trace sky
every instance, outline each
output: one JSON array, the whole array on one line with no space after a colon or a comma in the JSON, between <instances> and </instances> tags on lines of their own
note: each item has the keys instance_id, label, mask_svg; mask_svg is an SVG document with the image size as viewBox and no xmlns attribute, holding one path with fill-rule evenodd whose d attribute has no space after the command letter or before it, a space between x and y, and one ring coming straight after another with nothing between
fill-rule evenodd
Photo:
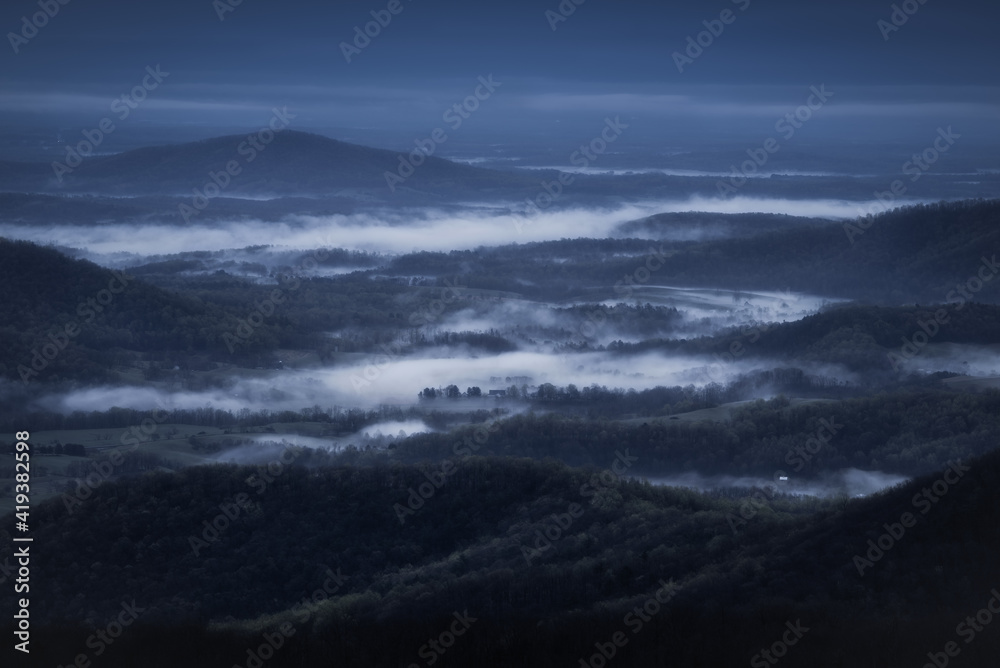
<instances>
[{"instance_id":1,"label":"sky","mask_svg":"<svg viewBox=\"0 0 1000 668\"><path fill-rule=\"evenodd\" d=\"M175 0L152 3L112 0L7 0L0 11L4 42L0 49L0 131L7 137L88 127L108 115L113 102L147 81L147 66L166 74L136 107L116 140L148 143L215 134L265 123L274 107L287 107L297 114L296 126L343 138L390 144L441 125L444 112L480 89L479 77L498 83L467 122L468 136L542 138L554 132L587 127L615 114L638 122L649 136L668 127L708 137L767 124L808 101L811 87L824 85L834 93L826 113L830 137L863 125L873 138L908 129L925 132L927 125L957 123L992 140L1000 101L1000 41L994 38L1000 9L994 0L912 0L895 4L855 0L819 3L781 0L720 0L689 2L613 2L609 0L511 0L487 4L445 0L365 0L361 2L233 0ZM375 36L356 39L357 32L380 16L385 24L368 28Z\"/></svg>"}]
</instances>

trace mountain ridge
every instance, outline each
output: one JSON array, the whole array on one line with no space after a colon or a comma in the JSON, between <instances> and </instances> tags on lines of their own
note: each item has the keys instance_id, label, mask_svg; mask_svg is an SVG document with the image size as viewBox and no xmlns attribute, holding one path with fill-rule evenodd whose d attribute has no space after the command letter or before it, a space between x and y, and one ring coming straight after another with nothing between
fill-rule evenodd
<instances>
[{"instance_id":1,"label":"mountain ridge","mask_svg":"<svg viewBox=\"0 0 1000 668\"><path fill-rule=\"evenodd\" d=\"M523 185L533 182L527 177L452 162L436 156L415 155L417 148L408 153L358 145L308 132L286 129L273 133L273 138L265 143L258 133L228 135L191 142L144 147L112 155L88 157L67 170L65 160L53 161L49 164L0 161L0 190L34 190L46 193L98 192L122 195L174 195L210 188L214 182L222 194L336 195L342 189L354 189L391 196L398 191L447 192L457 188L487 188L497 184ZM401 168L401 161L406 161L413 169Z\"/></svg>"}]
</instances>

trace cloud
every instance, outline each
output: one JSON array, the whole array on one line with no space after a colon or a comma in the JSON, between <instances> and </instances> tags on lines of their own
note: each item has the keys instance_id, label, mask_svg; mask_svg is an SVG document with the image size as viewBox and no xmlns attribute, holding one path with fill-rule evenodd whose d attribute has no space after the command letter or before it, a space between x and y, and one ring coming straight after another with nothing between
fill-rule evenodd
<instances>
[{"instance_id":1,"label":"cloud","mask_svg":"<svg viewBox=\"0 0 1000 668\"><path fill-rule=\"evenodd\" d=\"M704 491L709 491L734 487L772 489L780 493L798 496L814 496L824 498L844 496L852 497L867 496L908 480L905 476L877 471L864 471L852 468L823 473L818 479L802 479L789 475L789 480L777 483L771 479L748 476L737 477L723 475L705 476L692 472L668 476L646 478L653 484L666 486L683 487Z\"/></svg>"}]
</instances>

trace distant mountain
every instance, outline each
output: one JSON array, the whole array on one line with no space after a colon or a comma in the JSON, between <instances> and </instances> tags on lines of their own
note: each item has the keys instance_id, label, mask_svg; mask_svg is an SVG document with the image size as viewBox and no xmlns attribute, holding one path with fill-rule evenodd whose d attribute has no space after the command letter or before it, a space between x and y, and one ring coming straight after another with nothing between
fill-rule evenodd
<instances>
[{"instance_id":1,"label":"distant mountain","mask_svg":"<svg viewBox=\"0 0 1000 668\"><path fill-rule=\"evenodd\" d=\"M0 192L0 222L32 226L57 225L86 226L108 224L139 224L147 222L185 224L184 216L179 210L179 204L186 202L184 197L152 196L121 197L86 195L59 195ZM213 219L234 220L244 219L276 221L289 215L322 216L352 213L357 208L354 200L341 197L310 198L302 197L282 197L264 200L222 196L212 200L211 205L189 220L200 222Z\"/></svg>"},{"instance_id":2,"label":"distant mountain","mask_svg":"<svg viewBox=\"0 0 1000 668\"><path fill-rule=\"evenodd\" d=\"M0 192L189 197L210 182L209 172L221 173L232 160L240 171L218 196L347 197L358 202L413 204L468 200L470 196L484 199L521 201L546 194L541 184L558 178L558 169L534 171L488 169L452 162L438 157L437 151L417 164L401 166L401 155L408 161L417 144L402 145L396 150L375 149L297 130L282 130L266 145L250 135L231 135L194 142L141 148L113 155L94 155L67 165L67 147L60 149L57 160L64 166L55 168L55 162L20 162L0 160ZM564 176L566 186L551 205L607 205L609 201L639 198L683 199L694 196L718 198L720 178L708 172L699 176L673 176L657 172L623 174L575 174ZM869 200L874 192L884 190L887 179L884 175L811 177L791 175L752 179L740 191L741 196L756 197ZM928 176L923 184L922 196L952 199L993 196L1000 192L1000 177L983 174L973 182L962 176ZM719 169L718 163L705 168Z\"/></svg>"},{"instance_id":3,"label":"distant mountain","mask_svg":"<svg viewBox=\"0 0 1000 668\"><path fill-rule=\"evenodd\" d=\"M401 168L400 152L360 146L305 132L285 130L274 134L271 143L264 144L248 135L232 135L184 144L142 148L115 155L84 158L77 168L58 175L51 164L0 162L0 190L60 193L95 193L121 195L190 195L194 189L214 191L212 174L219 175L214 184L220 184L221 196L245 195L334 196L364 192L387 198L396 192L406 195L413 192L446 193L461 189L487 190L500 186L524 186L538 182L528 176L495 171L454 163L434 156L426 158L410 172L408 167ZM400 179L387 179L386 172L396 175Z\"/></svg>"}]
</instances>

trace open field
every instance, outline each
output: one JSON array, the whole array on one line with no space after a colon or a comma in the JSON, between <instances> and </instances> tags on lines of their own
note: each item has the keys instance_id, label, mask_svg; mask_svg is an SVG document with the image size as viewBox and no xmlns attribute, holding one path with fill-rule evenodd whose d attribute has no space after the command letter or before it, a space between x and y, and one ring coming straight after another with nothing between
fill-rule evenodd
<instances>
[{"instance_id":1,"label":"open field","mask_svg":"<svg viewBox=\"0 0 1000 668\"><path fill-rule=\"evenodd\" d=\"M752 402L752 400L746 400L722 404L711 408L701 409L684 413L680 413L668 416L649 418L632 418L620 421L626 424L635 425L640 425L644 423L666 423L671 421L692 422L711 422L715 423L729 421L732 417L733 413L742 407ZM834 400L806 398L791 398L790 402L792 407L809 404L829 402Z\"/></svg>"}]
</instances>

